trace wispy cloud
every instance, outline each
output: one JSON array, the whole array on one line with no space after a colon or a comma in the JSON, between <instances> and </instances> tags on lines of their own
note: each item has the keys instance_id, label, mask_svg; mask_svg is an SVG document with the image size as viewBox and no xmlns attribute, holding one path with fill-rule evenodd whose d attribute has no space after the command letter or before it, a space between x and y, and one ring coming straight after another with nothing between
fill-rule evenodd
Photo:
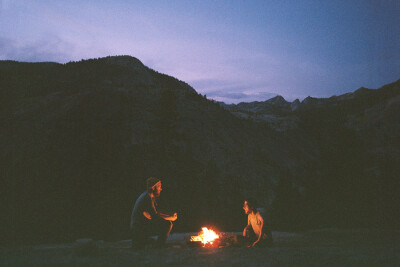
<instances>
[{"instance_id":1,"label":"wispy cloud","mask_svg":"<svg viewBox=\"0 0 400 267\"><path fill-rule=\"evenodd\" d=\"M30 42L26 42L21 43L17 41L12 39L6 38L0 36L0 59L5 60L10 59L20 61L36 62L43 61L47 61L64 62L71 58L74 52L74 45L63 40L57 36L52 35L50 36L46 36L41 39Z\"/></svg>"},{"instance_id":2,"label":"wispy cloud","mask_svg":"<svg viewBox=\"0 0 400 267\"><path fill-rule=\"evenodd\" d=\"M207 94L207 97L215 100L220 101L227 103L236 103L245 102L260 101L264 101L276 96L278 94L267 92L247 92L249 93L241 92L219 91L212 91Z\"/></svg>"}]
</instances>

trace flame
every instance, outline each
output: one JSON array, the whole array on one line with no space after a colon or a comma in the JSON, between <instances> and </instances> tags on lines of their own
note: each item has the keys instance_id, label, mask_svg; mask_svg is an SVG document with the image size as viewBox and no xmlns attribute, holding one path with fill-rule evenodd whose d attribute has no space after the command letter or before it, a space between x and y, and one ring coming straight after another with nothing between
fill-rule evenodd
<instances>
[{"instance_id":1,"label":"flame","mask_svg":"<svg viewBox=\"0 0 400 267\"><path fill-rule=\"evenodd\" d=\"M191 236L190 241L201 241L204 247L205 246L208 244L212 245L215 240L219 238L219 235L215 233L212 229L208 229L207 227L202 227L202 231L196 236Z\"/></svg>"}]
</instances>

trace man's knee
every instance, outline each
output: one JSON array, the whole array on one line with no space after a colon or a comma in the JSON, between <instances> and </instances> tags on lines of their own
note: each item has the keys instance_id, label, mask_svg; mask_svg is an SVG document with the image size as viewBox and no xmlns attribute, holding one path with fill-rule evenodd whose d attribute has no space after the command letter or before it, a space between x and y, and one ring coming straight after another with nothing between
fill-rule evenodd
<instances>
[{"instance_id":1,"label":"man's knee","mask_svg":"<svg viewBox=\"0 0 400 267\"><path fill-rule=\"evenodd\" d=\"M172 222L167 220L161 219L160 220L154 221L153 227L155 228L153 229L158 229L155 231L160 232L170 232L173 226Z\"/></svg>"}]
</instances>

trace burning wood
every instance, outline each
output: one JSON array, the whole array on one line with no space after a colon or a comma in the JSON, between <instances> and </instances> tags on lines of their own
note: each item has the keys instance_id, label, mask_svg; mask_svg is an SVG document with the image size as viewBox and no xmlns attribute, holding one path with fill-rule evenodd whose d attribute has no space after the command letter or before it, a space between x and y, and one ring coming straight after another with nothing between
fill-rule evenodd
<instances>
[{"instance_id":1,"label":"burning wood","mask_svg":"<svg viewBox=\"0 0 400 267\"><path fill-rule=\"evenodd\" d=\"M199 235L195 236L191 236L190 241L193 242L201 242L203 246L204 247L209 246L213 246L214 242L219 239L219 235L214 231L211 229L206 228L208 227L202 227L202 231L197 234Z\"/></svg>"},{"instance_id":2,"label":"burning wood","mask_svg":"<svg viewBox=\"0 0 400 267\"><path fill-rule=\"evenodd\" d=\"M213 230L206 227L202 227L202 231L201 231L195 236L191 236L189 241L187 241L187 244L192 247L214 247L212 248L219 247L219 248L226 247L237 246L238 244L238 240L236 235L232 233L233 234L230 234L222 232L216 232Z\"/></svg>"}]
</instances>

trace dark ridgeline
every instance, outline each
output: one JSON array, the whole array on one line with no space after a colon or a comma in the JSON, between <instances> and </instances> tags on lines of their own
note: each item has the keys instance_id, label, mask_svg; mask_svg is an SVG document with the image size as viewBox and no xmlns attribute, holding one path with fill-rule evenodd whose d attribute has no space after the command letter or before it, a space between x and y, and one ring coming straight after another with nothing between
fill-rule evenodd
<instances>
[{"instance_id":1,"label":"dark ridgeline","mask_svg":"<svg viewBox=\"0 0 400 267\"><path fill-rule=\"evenodd\" d=\"M175 224L174 231L196 231L203 225L213 225L224 231L240 231L246 220L241 207L244 196L253 195L270 215L273 230L296 230L323 227L398 227L400 155L400 98L399 81L376 90L360 89L352 93L325 99L307 98L303 101L287 102L279 96L264 102L243 103L236 105L227 105L208 100L184 82L147 68L138 59L127 56L118 56L62 64L52 63L23 63L0 60L0 151L1 235L3 244L68 241L83 237L106 239L128 239L129 218L133 202L145 188L145 179L151 175L162 178L164 190L161 196L164 209L178 212L178 220Z\"/></svg>"}]
</instances>

